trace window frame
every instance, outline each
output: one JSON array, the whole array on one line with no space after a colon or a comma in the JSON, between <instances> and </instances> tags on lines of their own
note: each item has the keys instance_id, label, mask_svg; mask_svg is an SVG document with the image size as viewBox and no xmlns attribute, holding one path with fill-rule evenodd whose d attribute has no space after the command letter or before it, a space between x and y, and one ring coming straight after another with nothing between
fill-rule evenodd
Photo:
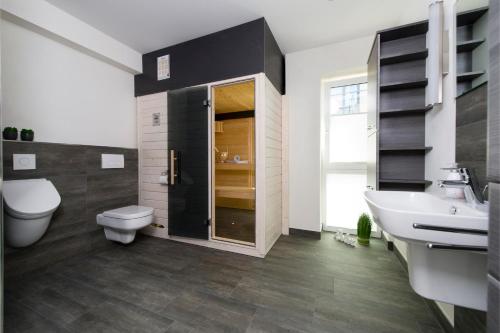
<instances>
[{"instance_id":1,"label":"window frame","mask_svg":"<svg viewBox=\"0 0 500 333\"><path fill-rule=\"evenodd\" d=\"M330 162L330 123L332 117L342 117L363 114L367 115L367 111L351 114L344 114L330 115L330 93L331 89L335 88L367 83L367 76L363 75L355 78L345 80L341 80L325 82L324 87L324 113L323 111L324 135L323 143L324 151L323 164L325 176L325 182L326 180L326 172L356 171L361 172L366 171L367 167L367 161L349 162Z\"/></svg>"}]
</instances>

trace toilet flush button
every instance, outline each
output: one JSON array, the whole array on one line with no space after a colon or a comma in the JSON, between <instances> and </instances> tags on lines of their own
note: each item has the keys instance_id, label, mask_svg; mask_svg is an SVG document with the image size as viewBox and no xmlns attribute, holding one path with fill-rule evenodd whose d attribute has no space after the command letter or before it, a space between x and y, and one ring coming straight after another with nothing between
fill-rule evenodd
<instances>
[{"instance_id":1,"label":"toilet flush button","mask_svg":"<svg viewBox=\"0 0 500 333\"><path fill-rule=\"evenodd\" d=\"M13 170L31 170L36 169L36 154L13 154Z\"/></svg>"}]
</instances>

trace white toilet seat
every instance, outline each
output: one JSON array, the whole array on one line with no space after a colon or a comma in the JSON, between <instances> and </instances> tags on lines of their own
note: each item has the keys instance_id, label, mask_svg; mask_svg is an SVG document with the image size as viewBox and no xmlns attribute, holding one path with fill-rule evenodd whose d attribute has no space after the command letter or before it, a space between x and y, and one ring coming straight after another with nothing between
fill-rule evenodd
<instances>
[{"instance_id":1,"label":"white toilet seat","mask_svg":"<svg viewBox=\"0 0 500 333\"><path fill-rule=\"evenodd\" d=\"M61 202L61 197L52 183L46 179L26 179L24 180L8 180L3 182L3 195L6 211L11 216L23 219L33 219L49 215L53 213L57 209Z\"/></svg>"},{"instance_id":2,"label":"white toilet seat","mask_svg":"<svg viewBox=\"0 0 500 333\"><path fill-rule=\"evenodd\" d=\"M97 215L97 224L103 226L106 238L109 240L116 241L127 244L133 241L135 237L136 231L145 227L153 222L153 215L154 209L150 207L132 205L108 211Z\"/></svg>"}]
</instances>

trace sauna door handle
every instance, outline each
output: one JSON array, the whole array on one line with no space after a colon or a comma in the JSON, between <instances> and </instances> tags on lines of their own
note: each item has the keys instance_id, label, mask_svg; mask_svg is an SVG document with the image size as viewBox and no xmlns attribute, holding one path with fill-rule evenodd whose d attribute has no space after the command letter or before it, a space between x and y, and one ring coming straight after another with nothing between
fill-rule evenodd
<instances>
[{"instance_id":1,"label":"sauna door handle","mask_svg":"<svg viewBox=\"0 0 500 333\"><path fill-rule=\"evenodd\" d=\"M171 149L169 153L170 157L169 175L170 177L169 184L174 186L177 182L178 174L178 170L177 155L175 150Z\"/></svg>"}]
</instances>

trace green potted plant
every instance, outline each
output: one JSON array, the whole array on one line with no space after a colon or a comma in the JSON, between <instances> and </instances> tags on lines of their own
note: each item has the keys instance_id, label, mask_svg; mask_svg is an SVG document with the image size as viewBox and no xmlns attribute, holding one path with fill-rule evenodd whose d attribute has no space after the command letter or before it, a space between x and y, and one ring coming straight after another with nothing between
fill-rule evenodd
<instances>
[{"instance_id":1,"label":"green potted plant","mask_svg":"<svg viewBox=\"0 0 500 333\"><path fill-rule=\"evenodd\" d=\"M8 140L17 140L18 136L18 132L17 128L13 127L5 127L3 131L3 139Z\"/></svg>"},{"instance_id":2,"label":"green potted plant","mask_svg":"<svg viewBox=\"0 0 500 333\"><path fill-rule=\"evenodd\" d=\"M357 239L359 244L367 246L370 242L372 223L371 219L369 215L365 213L362 213L358 220L357 229Z\"/></svg>"},{"instance_id":3,"label":"green potted plant","mask_svg":"<svg viewBox=\"0 0 500 333\"><path fill-rule=\"evenodd\" d=\"M33 141L34 137L34 131L31 129L22 129L21 132L21 140L26 141Z\"/></svg>"}]
</instances>

